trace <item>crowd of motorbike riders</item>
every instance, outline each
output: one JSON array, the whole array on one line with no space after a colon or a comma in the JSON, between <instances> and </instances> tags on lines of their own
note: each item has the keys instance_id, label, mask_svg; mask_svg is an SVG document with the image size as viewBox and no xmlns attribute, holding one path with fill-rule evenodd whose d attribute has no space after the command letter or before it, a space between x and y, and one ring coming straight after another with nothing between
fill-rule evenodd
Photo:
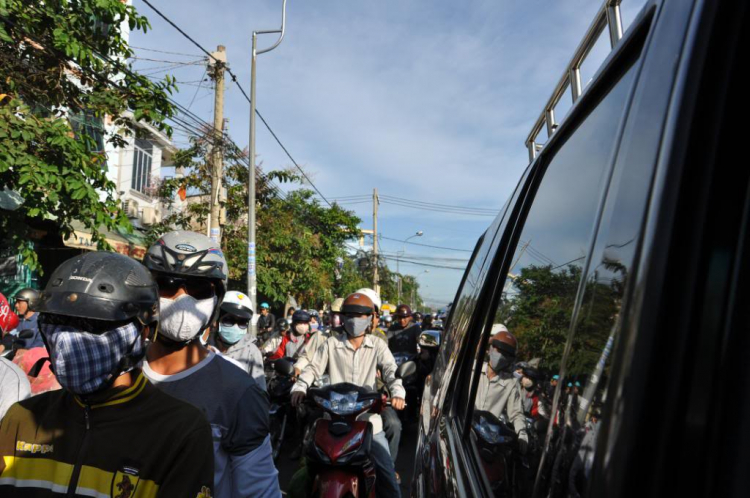
<instances>
[{"instance_id":1,"label":"crowd of motorbike riders","mask_svg":"<svg viewBox=\"0 0 750 498\"><path fill-rule=\"evenodd\" d=\"M261 304L255 334L250 333L254 315L248 296L227 289L228 265L219 248L206 236L185 230L164 234L147 252L142 263L112 252L90 252L68 259L53 272L43 292L25 288L14 296L15 312L0 293L0 495L5 496L134 496L173 496L218 497L281 496L275 460L283 443L295 447L288 457L301 460L300 469L285 487L288 496L305 496L332 488L362 496L399 497L400 478L394 469L403 426L416 421L424 380L431 371L438 351L443 316L423 316L401 303L393 314L384 313L378 294L366 288L334 301L326 312L290 308L284 318L275 318L266 302ZM549 402L559 378L545 382L541 370L516 360L517 339L501 324L494 331L475 403L476 428L513 427L520 455L533 454L533 421L549 416ZM568 390L573 396L581 386L570 383Z\"/></svg>"}]
</instances>

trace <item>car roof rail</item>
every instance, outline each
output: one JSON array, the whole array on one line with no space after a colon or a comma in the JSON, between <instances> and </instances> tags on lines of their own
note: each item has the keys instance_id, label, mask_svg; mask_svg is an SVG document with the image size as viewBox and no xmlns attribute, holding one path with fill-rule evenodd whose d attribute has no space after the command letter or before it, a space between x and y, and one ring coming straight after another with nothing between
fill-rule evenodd
<instances>
[{"instance_id":1,"label":"car roof rail","mask_svg":"<svg viewBox=\"0 0 750 498\"><path fill-rule=\"evenodd\" d=\"M610 49L614 48L623 35L622 21L620 8L621 0L604 0L595 17L572 57L546 105L534 125L525 143L529 154L529 162L533 162L539 152L543 149L544 145L537 143L537 139L542 130L546 126L547 136L551 137L559 126L555 116L555 109L566 92L566 86L570 89L573 105L580 97L582 92L581 75L581 66L605 29L609 31Z\"/></svg>"}]
</instances>

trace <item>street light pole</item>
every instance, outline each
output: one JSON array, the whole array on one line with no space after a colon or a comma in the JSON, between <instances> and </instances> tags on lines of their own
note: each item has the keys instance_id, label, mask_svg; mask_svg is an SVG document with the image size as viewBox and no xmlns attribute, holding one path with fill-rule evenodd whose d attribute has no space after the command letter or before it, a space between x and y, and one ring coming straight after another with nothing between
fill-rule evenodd
<instances>
[{"instance_id":1,"label":"street light pole","mask_svg":"<svg viewBox=\"0 0 750 498\"><path fill-rule=\"evenodd\" d=\"M256 106L256 63L257 55L269 52L277 47L283 40L285 33L286 9L286 0L282 2L282 19L281 28L277 30L253 31L252 40L250 105L249 160L248 199L248 260L247 291L253 311L257 310L256 302L257 298L256 251L256 238L255 227L256 223L255 202L255 138L256 132L255 128ZM275 44L264 50L257 51L257 36L263 34L281 34Z\"/></svg>"},{"instance_id":2,"label":"street light pole","mask_svg":"<svg viewBox=\"0 0 750 498\"><path fill-rule=\"evenodd\" d=\"M405 244L412 238L417 237L421 237L424 231L420 230L413 235L407 238L404 243L400 252L397 252L397 274L398 278L397 285L397 293L398 297L397 300L397 304L401 304L402 280L400 273L400 257L405 251Z\"/></svg>"}]
</instances>

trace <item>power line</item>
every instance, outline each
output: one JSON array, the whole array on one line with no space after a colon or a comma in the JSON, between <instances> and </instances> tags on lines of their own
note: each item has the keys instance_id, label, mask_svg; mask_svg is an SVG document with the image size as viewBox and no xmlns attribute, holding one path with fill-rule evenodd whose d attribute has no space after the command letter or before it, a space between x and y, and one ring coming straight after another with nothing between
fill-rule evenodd
<instances>
[{"instance_id":1,"label":"power line","mask_svg":"<svg viewBox=\"0 0 750 498\"><path fill-rule=\"evenodd\" d=\"M189 54L177 52L159 50L150 48L133 46L134 45L129 45L130 47L138 50L142 50L157 53L182 56L195 58L198 57L203 57L195 54Z\"/></svg>"},{"instance_id":2,"label":"power line","mask_svg":"<svg viewBox=\"0 0 750 498\"><path fill-rule=\"evenodd\" d=\"M403 240L386 237L381 235L380 238L383 239L398 242L410 244L430 248L448 250L462 252L466 252L470 253L474 251L471 250L463 249L447 247L431 245L414 242Z\"/></svg>"},{"instance_id":3,"label":"power line","mask_svg":"<svg viewBox=\"0 0 750 498\"><path fill-rule=\"evenodd\" d=\"M328 200L316 186L294 159L265 119L256 108L256 114L263 123L266 128L294 165L317 193L331 208L332 206ZM164 20L173 27L198 48L218 63L225 64L217 59L202 46L153 5L149 0L141 0ZM240 90L246 100L250 103L250 98L237 80L236 75L227 67L226 69L232 80ZM254 161L255 157L250 159Z\"/></svg>"},{"instance_id":4,"label":"power line","mask_svg":"<svg viewBox=\"0 0 750 498\"><path fill-rule=\"evenodd\" d=\"M463 210L478 211L497 215L498 211L493 209L470 207L450 205L426 202L424 201L420 201L381 194L380 197L386 199L407 203L423 205L429 207Z\"/></svg>"},{"instance_id":5,"label":"power line","mask_svg":"<svg viewBox=\"0 0 750 498\"><path fill-rule=\"evenodd\" d=\"M464 271L467 267L455 267L449 266L424 263L409 260L399 259L399 262L405 264L409 264L428 267ZM389 256L383 256L379 255L379 259L381 257L384 259L393 261L397 259Z\"/></svg>"},{"instance_id":6,"label":"power line","mask_svg":"<svg viewBox=\"0 0 750 498\"><path fill-rule=\"evenodd\" d=\"M202 76L201 77L201 84L199 84L188 107L188 109L190 109L195 101L196 97L197 97L198 93L202 87L202 83L207 73L207 67L206 67Z\"/></svg>"},{"instance_id":7,"label":"power line","mask_svg":"<svg viewBox=\"0 0 750 498\"><path fill-rule=\"evenodd\" d=\"M395 206L412 208L413 209L417 209L434 212L471 216L496 217L497 213L494 214L474 212L470 212L455 210L433 208L424 206L419 206L406 203L398 202L384 199L380 201L384 204L395 205Z\"/></svg>"}]
</instances>

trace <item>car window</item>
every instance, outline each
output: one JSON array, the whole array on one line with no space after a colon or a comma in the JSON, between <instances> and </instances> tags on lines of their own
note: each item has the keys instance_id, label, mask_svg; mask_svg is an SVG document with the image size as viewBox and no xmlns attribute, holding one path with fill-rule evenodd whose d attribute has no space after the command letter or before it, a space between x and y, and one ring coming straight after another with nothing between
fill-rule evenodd
<instances>
[{"instance_id":1,"label":"car window","mask_svg":"<svg viewBox=\"0 0 750 498\"><path fill-rule=\"evenodd\" d=\"M489 264L487 256L494 253L499 236L504 230L510 215L510 209L518 199L530 169L527 168L509 200L506 201L500 214L478 241L460 286L458 294L453 304L445 331L443 341L444 347L440 348L440 361L436 362L434 377L444 379L450 379L453 375L453 371L462 348L466 334L470 329L470 323L477 305L477 299L485 280ZM449 382L443 382L435 386L432 398L434 406L442 406L448 392Z\"/></svg>"},{"instance_id":2,"label":"car window","mask_svg":"<svg viewBox=\"0 0 750 498\"><path fill-rule=\"evenodd\" d=\"M490 318L475 352L476 366L472 376L465 379L464 390L473 392L474 398L465 407L476 464L490 495L516 494L520 496L530 495L536 469L542 453L546 430L553 415L555 394L560 395L560 379L554 379L562 364L579 289L604 191L609 181L613 152L634 72L631 68L625 72L552 154L529 209L497 303L490 311ZM526 381L517 370L521 361L526 362ZM566 389L576 389L574 379L562 379Z\"/></svg>"}]
</instances>

